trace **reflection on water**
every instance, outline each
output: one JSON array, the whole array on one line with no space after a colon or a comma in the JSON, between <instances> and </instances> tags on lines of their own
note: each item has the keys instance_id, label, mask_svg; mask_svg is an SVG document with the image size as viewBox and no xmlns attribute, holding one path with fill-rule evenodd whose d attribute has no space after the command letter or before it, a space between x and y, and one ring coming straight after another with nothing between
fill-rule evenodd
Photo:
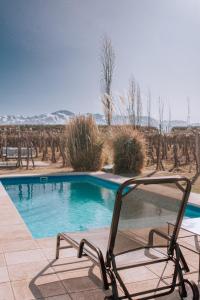
<instances>
[{"instance_id":1,"label":"reflection on water","mask_svg":"<svg viewBox=\"0 0 200 300\"><path fill-rule=\"evenodd\" d=\"M101 228L110 225L113 211L115 195L117 186L103 186L98 182L87 180L77 180L49 182L45 183L37 182L31 182L15 184L5 184L6 189L18 210L32 233L34 237L41 237L54 236L59 232L63 232L82 231L94 228ZM174 194L174 190L161 189L157 192L155 187L150 193L145 186L144 189L135 191L133 196L131 191L123 198L119 225L119 229L128 228L133 228L158 227L167 222L174 222L180 202L177 198L181 199L180 195ZM186 211L186 215L194 213L191 209Z\"/></svg>"},{"instance_id":2,"label":"reflection on water","mask_svg":"<svg viewBox=\"0 0 200 300\"><path fill-rule=\"evenodd\" d=\"M29 183L6 185L6 189L18 210L31 231L34 237L55 236L58 232L65 231L81 231L93 228L98 228L108 226L110 225L115 196L115 190L106 188L89 182L84 182L72 181L70 182L40 183Z\"/></svg>"}]
</instances>

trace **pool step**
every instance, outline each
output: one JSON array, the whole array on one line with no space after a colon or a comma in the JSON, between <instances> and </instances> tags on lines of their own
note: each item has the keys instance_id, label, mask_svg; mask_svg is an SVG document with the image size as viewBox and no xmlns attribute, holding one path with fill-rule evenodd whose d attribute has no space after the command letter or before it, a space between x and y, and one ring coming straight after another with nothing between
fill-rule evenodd
<instances>
[{"instance_id":1,"label":"pool step","mask_svg":"<svg viewBox=\"0 0 200 300\"><path fill-rule=\"evenodd\" d=\"M48 177L40 177L40 182L43 183L47 183L48 181Z\"/></svg>"}]
</instances>

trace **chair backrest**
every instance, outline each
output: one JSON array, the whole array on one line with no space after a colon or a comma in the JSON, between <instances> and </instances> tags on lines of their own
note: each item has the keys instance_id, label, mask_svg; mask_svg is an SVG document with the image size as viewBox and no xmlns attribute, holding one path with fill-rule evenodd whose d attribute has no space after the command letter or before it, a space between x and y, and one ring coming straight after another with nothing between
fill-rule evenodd
<instances>
[{"instance_id":1,"label":"chair backrest","mask_svg":"<svg viewBox=\"0 0 200 300\"><path fill-rule=\"evenodd\" d=\"M34 148L30 147L32 148L22 147L21 150L21 158L28 158L29 155L29 158L34 157L35 157L36 153Z\"/></svg>"},{"instance_id":2,"label":"chair backrest","mask_svg":"<svg viewBox=\"0 0 200 300\"><path fill-rule=\"evenodd\" d=\"M151 178L131 179L122 184L117 192L110 233L108 248L109 257L114 256L141 248L163 247L168 247L168 251L173 251L173 247L177 239L178 235L191 189L191 183L186 177L161 177L159 178ZM170 237L168 241L156 233L153 239L150 244L150 238L155 231L158 231L167 236ZM174 224L173 228L173 232L169 232L169 223Z\"/></svg>"},{"instance_id":3,"label":"chair backrest","mask_svg":"<svg viewBox=\"0 0 200 300\"><path fill-rule=\"evenodd\" d=\"M5 157L6 157L7 153L7 147L2 147L2 156Z\"/></svg>"},{"instance_id":4,"label":"chair backrest","mask_svg":"<svg viewBox=\"0 0 200 300\"><path fill-rule=\"evenodd\" d=\"M6 152L6 158L14 158L12 159L17 158L18 158L18 148L16 147L7 147Z\"/></svg>"}]
</instances>

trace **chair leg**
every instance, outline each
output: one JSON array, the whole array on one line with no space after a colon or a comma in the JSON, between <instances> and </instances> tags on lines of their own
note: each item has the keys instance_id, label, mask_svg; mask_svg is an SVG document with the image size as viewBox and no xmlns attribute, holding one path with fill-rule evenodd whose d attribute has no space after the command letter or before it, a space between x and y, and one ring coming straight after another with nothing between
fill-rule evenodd
<instances>
[{"instance_id":1,"label":"chair leg","mask_svg":"<svg viewBox=\"0 0 200 300\"><path fill-rule=\"evenodd\" d=\"M108 274L110 278L111 284L112 294L111 298L107 298L110 299L116 300L119 299L118 292L117 284L116 281L115 277L110 269L108 269Z\"/></svg>"},{"instance_id":2,"label":"chair leg","mask_svg":"<svg viewBox=\"0 0 200 300\"><path fill-rule=\"evenodd\" d=\"M179 293L182 298L186 298L187 296L187 291L185 286L185 282L183 276L182 270L180 266L177 266L178 270L178 274L180 283L179 289Z\"/></svg>"},{"instance_id":3,"label":"chair leg","mask_svg":"<svg viewBox=\"0 0 200 300\"><path fill-rule=\"evenodd\" d=\"M187 263L181 250L180 248L180 254L179 252L180 256L180 261L183 268L185 272L189 272L190 271Z\"/></svg>"},{"instance_id":4,"label":"chair leg","mask_svg":"<svg viewBox=\"0 0 200 300\"><path fill-rule=\"evenodd\" d=\"M56 249L56 259L60 258L59 257L60 243L61 237L59 233L57 236Z\"/></svg>"},{"instance_id":5,"label":"chair leg","mask_svg":"<svg viewBox=\"0 0 200 300\"><path fill-rule=\"evenodd\" d=\"M100 264L100 268L101 276L103 284L103 288L106 290L110 289L109 288L108 280L105 266Z\"/></svg>"}]
</instances>

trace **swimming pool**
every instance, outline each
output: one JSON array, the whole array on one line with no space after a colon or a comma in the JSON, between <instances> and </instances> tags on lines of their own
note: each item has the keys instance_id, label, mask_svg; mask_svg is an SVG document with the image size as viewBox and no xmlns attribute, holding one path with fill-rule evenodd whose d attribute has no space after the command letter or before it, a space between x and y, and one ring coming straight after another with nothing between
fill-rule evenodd
<instances>
[{"instance_id":1,"label":"swimming pool","mask_svg":"<svg viewBox=\"0 0 200 300\"><path fill-rule=\"evenodd\" d=\"M113 211L115 195L119 185L93 176L85 175L68 175L64 176L55 176L41 177L37 176L31 177L25 177L5 178L0 180L32 234L34 238L55 236L59 232L67 231L65 232L82 231L95 228L101 228L110 225ZM200 208L189 204L186 211L186 216L191 218L196 217L200 217Z\"/></svg>"},{"instance_id":2,"label":"swimming pool","mask_svg":"<svg viewBox=\"0 0 200 300\"><path fill-rule=\"evenodd\" d=\"M43 177L27 177L3 179L2 182L6 190L31 232L34 238L54 236L59 232L65 231L69 232L78 231L82 231L93 228L99 228L110 225L115 195L118 185L89 176L80 176L49 176L47 180Z\"/></svg>"}]
</instances>

